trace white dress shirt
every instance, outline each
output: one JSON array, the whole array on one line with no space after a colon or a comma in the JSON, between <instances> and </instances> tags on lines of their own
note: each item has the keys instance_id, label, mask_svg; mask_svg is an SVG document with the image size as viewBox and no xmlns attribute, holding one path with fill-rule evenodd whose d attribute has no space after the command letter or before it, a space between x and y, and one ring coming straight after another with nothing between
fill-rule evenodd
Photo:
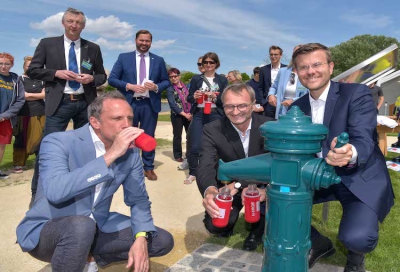
<instances>
[{"instance_id":1,"label":"white dress shirt","mask_svg":"<svg viewBox=\"0 0 400 272\"><path fill-rule=\"evenodd\" d=\"M141 84L140 79L140 68L141 56L139 56L143 53L140 53L137 49L136 52L136 63L137 85L139 85ZM145 52L147 53L144 53L144 57L146 65L146 76L144 80L149 79L149 72L150 61L149 52ZM149 97L149 93L148 92L141 94L134 92L134 97L145 96L145 97Z\"/></svg>"},{"instance_id":2,"label":"white dress shirt","mask_svg":"<svg viewBox=\"0 0 400 272\"><path fill-rule=\"evenodd\" d=\"M274 83L277 76L281 67L281 63L279 63L279 66L277 68L273 68L272 63L271 66L271 81L272 85Z\"/></svg>"},{"instance_id":3,"label":"white dress shirt","mask_svg":"<svg viewBox=\"0 0 400 272\"><path fill-rule=\"evenodd\" d=\"M75 42L74 49L75 51L77 64L79 73L81 73L81 68L80 70L81 64L81 41L80 37L77 41L73 41L69 39L64 35L64 45L65 57L66 69L69 70L69 54L71 43L71 42ZM64 93L69 94L83 94L84 90L82 85L81 83L79 89L75 91L69 86L69 82L67 81L64 89Z\"/></svg>"},{"instance_id":4,"label":"white dress shirt","mask_svg":"<svg viewBox=\"0 0 400 272\"><path fill-rule=\"evenodd\" d=\"M246 159L248 156L249 143L250 135L252 120L251 118L250 121L249 125L244 134L233 124L231 123L234 128L238 133L242 143L242 144L245 154Z\"/></svg>"}]
</instances>

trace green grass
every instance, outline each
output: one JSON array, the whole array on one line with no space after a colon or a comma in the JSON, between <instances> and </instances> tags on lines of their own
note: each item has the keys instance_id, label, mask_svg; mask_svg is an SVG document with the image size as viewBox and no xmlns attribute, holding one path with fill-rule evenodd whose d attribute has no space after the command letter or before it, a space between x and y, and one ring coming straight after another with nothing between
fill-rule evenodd
<instances>
[{"instance_id":1,"label":"green grass","mask_svg":"<svg viewBox=\"0 0 400 272\"><path fill-rule=\"evenodd\" d=\"M158 121L165 121L170 122L171 120L170 118L170 114L169 113L167 114L159 114L158 117Z\"/></svg>"},{"instance_id":2,"label":"green grass","mask_svg":"<svg viewBox=\"0 0 400 272\"><path fill-rule=\"evenodd\" d=\"M380 224L379 239L378 245L374 251L366 256L366 267L369 271L378 272L400 271L400 233L399 229L400 223L400 206L396 201L395 204L386 218L383 224ZM339 224L342 213L342 209L339 202L330 202L329 207L329 219L325 224L322 220L322 208L323 204L313 205L312 224L324 235L328 236L333 242L337 251L335 255L327 259L323 259L322 262L340 266L344 266L346 262L346 257L347 251L337 238ZM242 215L238 221L234 229L234 236L227 238L221 238L209 237L206 242L223 245L233 248L241 248L244 240L249 235ZM400 173L395 171L389 170L395 195L400 196ZM399 154L389 152L387 160L397 156ZM258 246L257 252L263 252L262 246Z\"/></svg>"},{"instance_id":3,"label":"green grass","mask_svg":"<svg viewBox=\"0 0 400 272\"><path fill-rule=\"evenodd\" d=\"M3 157L2 161L0 165L0 170L7 170L11 168L13 168L13 144L14 140L12 140L12 144L8 145L6 145L5 153ZM28 159L26 163L26 168L29 169L33 168L34 167L35 159L35 155L31 155Z\"/></svg>"}]
</instances>

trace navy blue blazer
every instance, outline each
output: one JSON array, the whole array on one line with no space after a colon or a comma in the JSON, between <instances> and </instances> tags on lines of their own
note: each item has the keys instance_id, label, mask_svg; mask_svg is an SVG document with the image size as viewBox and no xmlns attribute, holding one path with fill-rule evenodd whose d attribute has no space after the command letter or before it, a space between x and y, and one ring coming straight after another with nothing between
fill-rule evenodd
<instances>
[{"instance_id":1,"label":"navy blue blazer","mask_svg":"<svg viewBox=\"0 0 400 272\"><path fill-rule=\"evenodd\" d=\"M127 101L132 106L133 110L135 106L133 102L132 104L134 92L126 90L126 83L137 84L136 57L136 51L125 53L120 54L116 62L113 67L109 77L108 82L111 86L115 87L125 96ZM153 91L149 91L152 110L157 113L161 111L161 92L167 89L170 85L169 77L168 76L165 63L163 58L149 52L150 61L149 74L148 79L152 80L157 85L159 90L157 93Z\"/></svg>"},{"instance_id":2,"label":"navy blue blazer","mask_svg":"<svg viewBox=\"0 0 400 272\"><path fill-rule=\"evenodd\" d=\"M272 85L271 72L271 63L260 68L259 77L259 86L258 93L256 89L256 99L261 100L263 106L264 105L268 102L268 99L266 99L268 95L269 90ZM286 65L281 63L281 68L288 66Z\"/></svg>"},{"instance_id":3,"label":"navy blue blazer","mask_svg":"<svg viewBox=\"0 0 400 272\"><path fill-rule=\"evenodd\" d=\"M358 153L357 163L355 167L350 168L346 167L335 167L337 175L341 177L342 183L360 200L376 212L378 219L382 222L390 210L394 203L394 195L390 178L384 157L379 148L376 137L376 131L377 121L376 108L370 90L366 85L356 84L339 83L331 81L331 84L327 98L323 123L329 130L327 137L322 143L322 149L323 157L325 158L330 149L330 145L334 137L345 131L350 135L349 143L355 147ZM296 100L292 105L297 105L307 115L311 116L311 108L308 94ZM316 191L314 202L322 202L335 199L332 195L326 193L327 190Z\"/></svg>"},{"instance_id":4,"label":"navy blue blazer","mask_svg":"<svg viewBox=\"0 0 400 272\"><path fill-rule=\"evenodd\" d=\"M194 93L202 87L204 81L203 78L203 74L199 75L197 75L193 76L190 83L189 94L187 98L188 102L192 103L192 114L197 107L197 103L195 98L194 100ZM218 84L219 88L220 95L217 96L217 100L215 104L216 104L218 113L224 116L223 105L221 100L221 96L224 90L228 85L228 80L223 76L217 74L216 73L213 81Z\"/></svg>"}]
</instances>

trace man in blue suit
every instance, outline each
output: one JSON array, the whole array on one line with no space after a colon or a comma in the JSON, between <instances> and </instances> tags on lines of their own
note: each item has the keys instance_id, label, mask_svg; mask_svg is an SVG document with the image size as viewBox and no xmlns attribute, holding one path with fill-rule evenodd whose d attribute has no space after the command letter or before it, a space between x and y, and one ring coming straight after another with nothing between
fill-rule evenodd
<instances>
[{"instance_id":1,"label":"man in blue suit","mask_svg":"<svg viewBox=\"0 0 400 272\"><path fill-rule=\"evenodd\" d=\"M136 51L120 54L110 74L108 81L110 85L115 87L124 95L134 111L134 116L133 125L141 128L149 135L154 137L159 112L161 111L161 91L166 90L170 85L165 63L163 58L149 52L152 41L152 34L146 30L139 30L136 34ZM150 180L157 180L157 176L154 171L154 165L155 151L149 152L142 152L143 168L145 171L145 176Z\"/></svg>"},{"instance_id":2,"label":"man in blue suit","mask_svg":"<svg viewBox=\"0 0 400 272\"><path fill-rule=\"evenodd\" d=\"M293 63L303 86L309 89L309 95L305 95L294 102L305 114L311 116L313 123L324 124L329 130L327 137L322 143L322 148L320 156L324 157L327 163L335 167L337 175L341 177L341 183L315 192L314 203L337 200L342 204L343 214L339 228L338 238L348 250L345 272L357 271L365 271L364 254L373 251L377 244L379 228L378 221L382 222L394 204L394 196L390 178L383 155L376 141L376 108L370 91L366 85L356 84L346 84L329 81L334 67L329 49L325 46L317 43L310 43L302 46L293 53ZM319 258L332 255L335 251L331 241L312 227L311 234L312 247L309 256L309 264L311 268ZM334 148L337 141L337 136L342 132L347 132L349 136L349 143L340 148Z\"/></svg>"},{"instance_id":3,"label":"man in blue suit","mask_svg":"<svg viewBox=\"0 0 400 272\"><path fill-rule=\"evenodd\" d=\"M40 151L40 180L35 202L17 228L17 239L23 251L42 261L51 262L53 271L82 271L88 256L92 255L99 266L103 267L114 262L128 260L128 267L134 266L135 271L148 271L149 257L166 255L173 248L173 238L169 232L154 226L148 196L144 182L143 170L139 150L133 146L133 142L144 130L132 127L133 111L123 95L115 91L97 97L88 108L89 124L74 131L51 133L43 139ZM131 217L109 211L113 195L122 184L124 191L124 201L131 209Z\"/></svg>"}]
</instances>

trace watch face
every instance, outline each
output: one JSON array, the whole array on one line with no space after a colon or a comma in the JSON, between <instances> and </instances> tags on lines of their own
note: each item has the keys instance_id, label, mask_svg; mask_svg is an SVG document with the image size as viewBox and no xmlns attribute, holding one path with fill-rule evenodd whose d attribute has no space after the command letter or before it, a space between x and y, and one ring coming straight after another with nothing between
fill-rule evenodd
<instances>
[{"instance_id":1,"label":"watch face","mask_svg":"<svg viewBox=\"0 0 400 272\"><path fill-rule=\"evenodd\" d=\"M237 182L236 182L234 186L236 189L240 189L241 187L241 183Z\"/></svg>"}]
</instances>

